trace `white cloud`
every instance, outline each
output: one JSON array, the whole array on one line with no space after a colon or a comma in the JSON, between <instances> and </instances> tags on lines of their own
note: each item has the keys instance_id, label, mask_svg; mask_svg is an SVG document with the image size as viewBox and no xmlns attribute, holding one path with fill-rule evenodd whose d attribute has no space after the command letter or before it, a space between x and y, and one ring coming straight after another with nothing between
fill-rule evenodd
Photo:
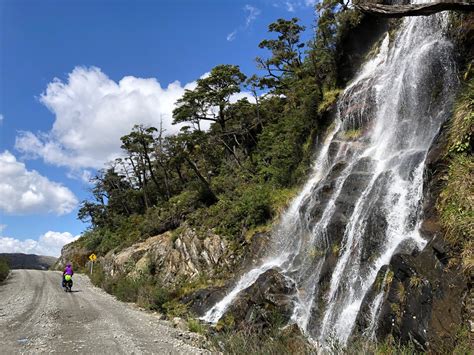
<instances>
[{"instance_id":1,"label":"white cloud","mask_svg":"<svg viewBox=\"0 0 474 355\"><path fill-rule=\"evenodd\" d=\"M294 4L288 1L285 3L287 10L287 11L291 12L295 12Z\"/></svg>"},{"instance_id":2,"label":"white cloud","mask_svg":"<svg viewBox=\"0 0 474 355\"><path fill-rule=\"evenodd\" d=\"M155 78L146 79L127 76L121 79L118 83L112 80L98 68L76 67L69 75L66 83L56 79L49 83L45 92L41 95L40 100L56 117L50 132L20 132L16 139L15 148L30 158L41 158L47 163L72 169L69 176L78 178L87 179L91 173L83 170L102 168L105 163L113 160L121 155L120 138L129 133L136 123L158 127L161 119L167 135L177 133L184 124L172 125L172 113L176 102L184 93L186 88L192 90L197 86L195 81L182 86L180 82L176 81L163 88ZM207 77L210 73L204 73L201 78ZM203 130L209 126L202 125Z\"/></svg>"},{"instance_id":3,"label":"white cloud","mask_svg":"<svg viewBox=\"0 0 474 355\"><path fill-rule=\"evenodd\" d=\"M234 30L234 31L228 34L226 38L228 42L229 41L233 41L234 40L236 36L237 30Z\"/></svg>"},{"instance_id":4,"label":"white cloud","mask_svg":"<svg viewBox=\"0 0 474 355\"><path fill-rule=\"evenodd\" d=\"M78 202L76 197L69 189L58 183L51 181L34 170L28 171L23 163L17 161L15 156L8 151L4 151L0 156L0 209L6 213L11 214L52 213L59 215L67 214L75 208Z\"/></svg>"},{"instance_id":5,"label":"white cloud","mask_svg":"<svg viewBox=\"0 0 474 355\"><path fill-rule=\"evenodd\" d=\"M254 22L261 13L261 10L253 6L247 4L247 5L244 6L243 11L247 13L245 19L245 24L240 26L236 29L235 29L226 36L227 41L233 41L236 37L238 32L242 32L246 30L250 27L251 23Z\"/></svg>"},{"instance_id":6,"label":"white cloud","mask_svg":"<svg viewBox=\"0 0 474 355\"><path fill-rule=\"evenodd\" d=\"M126 76L117 83L111 79L98 68L76 67L69 75L66 83L56 78L48 85L46 90L39 99L55 116L55 121L50 131L46 133L21 132L16 141L15 147L30 158L41 157L48 163L73 169L92 168L101 168L105 162L115 159L120 153L120 137L129 133L135 124L159 126L161 119L167 134L178 133L180 126L172 126L172 113L175 103L184 93L184 89L193 89L197 83L193 82L182 86L177 80L163 89L157 80L153 78L148 79Z\"/></svg>"},{"instance_id":7,"label":"white cloud","mask_svg":"<svg viewBox=\"0 0 474 355\"><path fill-rule=\"evenodd\" d=\"M305 10L305 7L314 7L318 2L318 0L295 0L291 1L285 0L279 0L277 1L272 3L273 6L278 8L283 7L285 7L288 12L295 12L298 10Z\"/></svg>"},{"instance_id":8,"label":"white cloud","mask_svg":"<svg viewBox=\"0 0 474 355\"><path fill-rule=\"evenodd\" d=\"M72 242L80 237L79 235L75 236L68 232L60 232L48 231L36 240L31 239L21 240L9 237L0 237L0 253L20 253L52 256L59 257L62 248L65 245Z\"/></svg>"},{"instance_id":9,"label":"white cloud","mask_svg":"<svg viewBox=\"0 0 474 355\"><path fill-rule=\"evenodd\" d=\"M6 229L7 225L5 224L0 224L0 233L4 231Z\"/></svg>"},{"instance_id":10,"label":"white cloud","mask_svg":"<svg viewBox=\"0 0 474 355\"><path fill-rule=\"evenodd\" d=\"M257 8L248 4L244 6L244 11L248 12L246 19L245 28L248 28L252 22L256 20L257 18L261 13L261 11Z\"/></svg>"},{"instance_id":11,"label":"white cloud","mask_svg":"<svg viewBox=\"0 0 474 355\"><path fill-rule=\"evenodd\" d=\"M2 114L0 114L0 125L4 120L4 115Z\"/></svg>"}]
</instances>

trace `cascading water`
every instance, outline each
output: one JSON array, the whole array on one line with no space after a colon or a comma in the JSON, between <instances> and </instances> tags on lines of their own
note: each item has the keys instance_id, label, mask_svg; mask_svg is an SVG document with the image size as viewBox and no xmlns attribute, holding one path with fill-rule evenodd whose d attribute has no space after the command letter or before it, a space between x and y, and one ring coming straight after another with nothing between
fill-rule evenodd
<instances>
[{"instance_id":1,"label":"cascading water","mask_svg":"<svg viewBox=\"0 0 474 355\"><path fill-rule=\"evenodd\" d=\"M394 253L422 249L426 243L419 233L425 156L432 142L449 112L456 86L455 68L451 56L452 44L443 36L447 21L445 14L430 17L405 19L392 41L387 33L380 47L378 55L366 63L357 77L345 90L338 102L338 113L333 126L321 147L316 159L310 179L292 203L273 232L270 251L258 267L243 275L226 297L209 310L202 318L208 322L217 322L238 294L250 286L267 270L274 268L293 280L297 288L292 319L307 335L323 344L334 338L344 345L352 332L364 298L383 265L387 265ZM383 293L375 297L370 309L368 333L374 334Z\"/></svg>"}]
</instances>

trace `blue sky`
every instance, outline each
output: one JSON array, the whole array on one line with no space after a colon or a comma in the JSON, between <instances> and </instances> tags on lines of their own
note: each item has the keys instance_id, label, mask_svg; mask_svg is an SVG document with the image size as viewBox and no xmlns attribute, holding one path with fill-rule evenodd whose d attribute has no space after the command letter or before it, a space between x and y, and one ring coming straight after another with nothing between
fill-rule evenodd
<instances>
[{"instance_id":1,"label":"blue sky","mask_svg":"<svg viewBox=\"0 0 474 355\"><path fill-rule=\"evenodd\" d=\"M278 18L298 17L307 28L305 39L310 38L314 21L314 0L161 0L0 0L0 252L26 252L58 255L61 246L77 237L88 227L76 219L79 202L88 197L87 177L119 153L119 137L129 132L135 123L157 125L161 117L170 135L178 129L170 124L173 104L187 88L193 88L194 81L219 64L237 64L247 76L257 72L253 58L266 55L257 45L261 40L268 37L267 26Z\"/></svg>"}]
</instances>

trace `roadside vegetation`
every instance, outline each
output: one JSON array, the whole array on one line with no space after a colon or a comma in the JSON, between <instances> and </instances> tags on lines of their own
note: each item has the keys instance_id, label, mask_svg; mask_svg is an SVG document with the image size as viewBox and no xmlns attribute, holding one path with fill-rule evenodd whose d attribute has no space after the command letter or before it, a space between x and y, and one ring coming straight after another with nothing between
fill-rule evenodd
<instances>
[{"instance_id":1,"label":"roadside vegetation","mask_svg":"<svg viewBox=\"0 0 474 355\"><path fill-rule=\"evenodd\" d=\"M9 266L6 260L2 258L0 258L0 282L6 279L9 274L10 270Z\"/></svg>"}]
</instances>

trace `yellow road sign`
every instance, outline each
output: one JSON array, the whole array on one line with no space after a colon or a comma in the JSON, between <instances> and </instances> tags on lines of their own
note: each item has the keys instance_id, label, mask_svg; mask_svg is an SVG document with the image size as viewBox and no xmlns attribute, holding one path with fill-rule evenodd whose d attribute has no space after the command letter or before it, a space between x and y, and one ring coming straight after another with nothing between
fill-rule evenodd
<instances>
[{"instance_id":1,"label":"yellow road sign","mask_svg":"<svg viewBox=\"0 0 474 355\"><path fill-rule=\"evenodd\" d=\"M93 263L97 258L97 257L94 253L90 255L89 258Z\"/></svg>"}]
</instances>

